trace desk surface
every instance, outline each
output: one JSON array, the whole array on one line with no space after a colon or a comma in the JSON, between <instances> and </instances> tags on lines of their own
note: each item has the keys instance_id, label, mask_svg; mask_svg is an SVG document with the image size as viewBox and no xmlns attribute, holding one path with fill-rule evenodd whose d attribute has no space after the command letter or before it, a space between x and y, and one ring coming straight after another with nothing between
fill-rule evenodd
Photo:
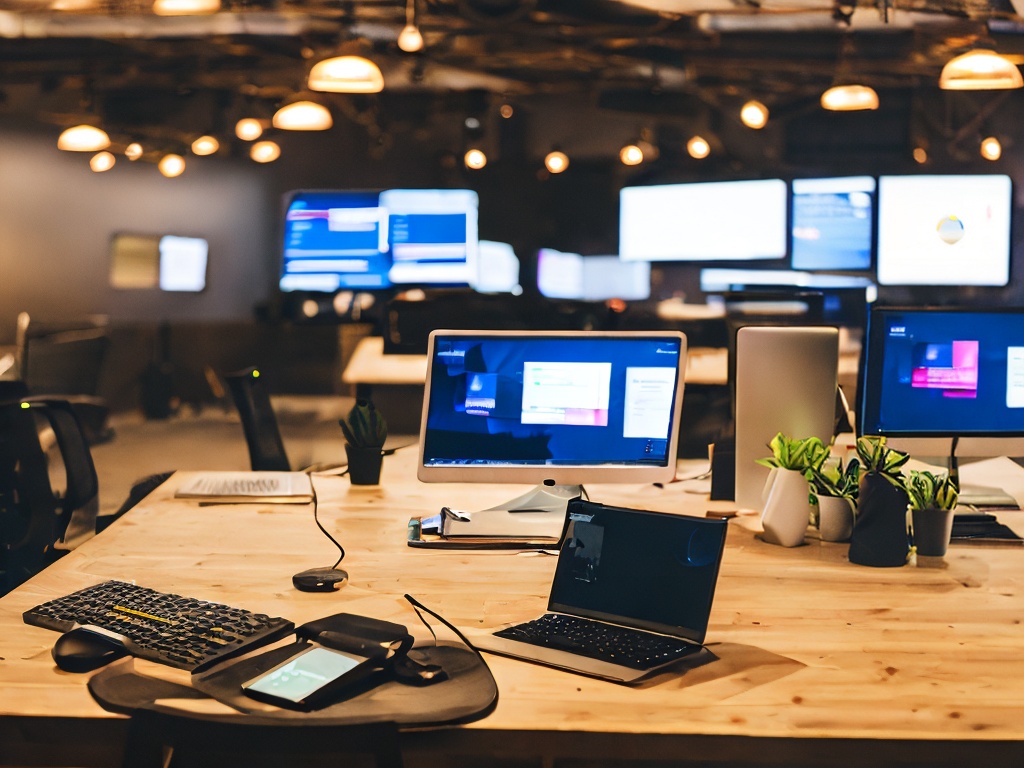
<instances>
[{"instance_id":1,"label":"desk surface","mask_svg":"<svg viewBox=\"0 0 1024 768\"><path fill-rule=\"evenodd\" d=\"M939 561L883 570L853 565L846 560L847 545L819 542L788 550L758 540L756 517L732 520L707 641L719 660L681 675L666 673L635 689L495 656L487 657L501 691L497 710L481 721L454 728L405 734L408 765L459 764L451 755L476 755L467 764L486 764L486 756L663 759L677 765L688 759L728 764L1024 765L1024 548L957 544ZM57 634L23 624L20 613L40 602L109 578L129 579L153 588L232 604L301 622L343 610L395 621L426 635L402 595L410 593L463 629L481 631L542 612L555 559L545 554L417 550L405 546L408 517L436 511L443 503L481 509L523 492L520 486L423 485L414 480L415 449L386 458L381 487L355 488L343 477L316 476L321 521L345 544L351 582L337 594L297 593L290 584L293 572L332 562L336 551L315 527L309 506L258 504L208 507L173 499L177 476L103 533L0 601L0 764L117 764L125 721L94 704L86 689L86 676L56 671L49 654ZM694 483L680 482L664 487L591 486L590 495L597 501L694 514L730 508L728 503L710 502ZM964 466L965 481L990 485L993 477L1024 499L1024 472L1008 461Z\"/></svg>"}]
</instances>

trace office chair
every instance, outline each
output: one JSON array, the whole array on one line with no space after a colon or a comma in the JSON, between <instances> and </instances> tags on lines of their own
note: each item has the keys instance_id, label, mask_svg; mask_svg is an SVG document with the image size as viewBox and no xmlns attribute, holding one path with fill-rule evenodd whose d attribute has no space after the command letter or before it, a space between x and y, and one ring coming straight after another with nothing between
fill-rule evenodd
<instances>
[{"instance_id":1,"label":"office chair","mask_svg":"<svg viewBox=\"0 0 1024 768\"><path fill-rule=\"evenodd\" d=\"M0 595L14 588L94 534L98 502L98 480L87 442L75 412L68 402L57 400L20 400L0 404ZM40 439L40 422L52 429L66 478L66 485L61 495L55 494L50 481L50 461Z\"/></svg>"},{"instance_id":2,"label":"office chair","mask_svg":"<svg viewBox=\"0 0 1024 768\"><path fill-rule=\"evenodd\" d=\"M171 710L156 706L134 710L130 721L122 768L258 768L262 766L367 765L367 761L351 762L339 758L372 757L372 764L378 768L402 768L403 762L396 723L388 722L342 725L319 723L295 718L287 720L238 715L218 716ZM165 747L171 750L165 761Z\"/></svg>"},{"instance_id":3,"label":"office chair","mask_svg":"<svg viewBox=\"0 0 1024 768\"><path fill-rule=\"evenodd\" d=\"M251 367L225 375L234 402L240 416L250 456L251 469L255 471L287 471L291 469L265 382L261 379L259 370L254 367Z\"/></svg>"}]
</instances>

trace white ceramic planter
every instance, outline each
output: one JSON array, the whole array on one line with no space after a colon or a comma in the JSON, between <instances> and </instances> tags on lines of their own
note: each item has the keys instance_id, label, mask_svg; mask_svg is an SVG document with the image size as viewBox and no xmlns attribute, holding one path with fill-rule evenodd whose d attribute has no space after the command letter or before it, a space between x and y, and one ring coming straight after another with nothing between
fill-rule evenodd
<instances>
[{"instance_id":1,"label":"white ceramic planter","mask_svg":"<svg viewBox=\"0 0 1024 768\"><path fill-rule=\"evenodd\" d=\"M809 499L809 483L800 471L774 467L770 472L765 484L763 494L764 505L761 520L764 531L763 537L765 541L787 547L794 547L803 543L812 511Z\"/></svg>"},{"instance_id":2,"label":"white ceramic planter","mask_svg":"<svg viewBox=\"0 0 1024 768\"><path fill-rule=\"evenodd\" d=\"M848 541L852 533L854 520L853 506L849 498L828 496L818 495L819 529L821 541L842 542Z\"/></svg>"}]
</instances>

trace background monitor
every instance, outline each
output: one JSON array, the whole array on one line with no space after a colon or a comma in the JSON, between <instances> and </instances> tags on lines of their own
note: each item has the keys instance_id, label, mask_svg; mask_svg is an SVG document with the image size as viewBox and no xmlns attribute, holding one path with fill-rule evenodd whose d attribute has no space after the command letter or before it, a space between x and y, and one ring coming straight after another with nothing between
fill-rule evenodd
<instances>
[{"instance_id":1,"label":"background monitor","mask_svg":"<svg viewBox=\"0 0 1024 768\"><path fill-rule=\"evenodd\" d=\"M590 301L603 301L611 299L641 301L650 298L651 280L650 262L625 261L615 255L585 256L574 253L565 253L551 249L542 249L538 252L537 273L537 285L540 292L545 298Z\"/></svg>"},{"instance_id":2,"label":"background monitor","mask_svg":"<svg viewBox=\"0 0 1024 768\"><path fill-rule=\"evenodd\" d=\"M389 288L388 272L391 263L387 245L387 213L380 205L376 191L339 191L300 191L292 193L287 200L284 217L283 258L279 286L282 291L306 291L332 293L339 290L369 290Z\"/></svg>"},{"instance_id":3,"label":"background monitor","mask_svg":"<svg viewBox=\"0 0 1024 768\"><path fill-rule=\"evenodd\" d=\"M1009 282L1011 245L1012 184L1008 175L932 175L880 176L879 183L877 278L880 285L985 286L1006 286Z\"/></svg>"},{"instance_id":4,"label":"background monitor","mask_svg":"<svg viewBox=\"0 0 1024 768\"><path fill-rule=\"evenodd\" d=\"M871 311L865 341L857 417L859 434L885 435L891 446L918 456L940 457L952 454L952 438L958 438L956 453L963 456L1024 456L1024 309L876 308Z\"/></svg>"},{"instance_id":5,"label":"background monitor","mask_svg":"<svg viewBox=\"0 0 1024 768\"><path fill-rule=\"evenodd\" d=\"M203 238L172 235L160 235L125 233L116 233L111 237L110 252L110 285L118 289L157 289L173 292L200 292L205 289L208 260L208 241Z\"/></svg>"},{"instance_id":6,"label":"background monitor","mask_svg":"<svg viewBox=\"0 0 1024 768\"><path fill-rule=\"evenodd\" d=\"M868 176L795 179L791 182L791 265L796 270L868 270L871 266L874 226L874 195L876 184L874 177Z\"/></svg>"},{"instance_id":7,"label":"background monitor","mask_svg":"<svg viewBox=\"0 0 1024 768\"><path fill-rule=\"evenodd\" d=\"M202 238L165 235L159 239L159 286L161 290L170 291L199 292L205 289L208 257L208 242Z\"/></svg>"},{"instance_id":8,"label":"background monitor","mask_svg":"<svg viewBox=\"0 0 1024 768\"><path fill-rule=\"evenodd\" d=\"M661 261L701 261L767 259L783 259L787 251L787 184L780 179L765 179L625 187L620 192L619 253L624 260Z\"/></svg>"},{"instance_id":9,"label":"background monitor","mask_svg":"<svg viewBox=\"0 0 1024 768\"><path fill-rule=\"evenodd\" d=\"M380 192L380 204L387 217L387 238L392 264L388 276L393 284L448 285L470 285L476 276L478 248L478 197L476 192L463 189L393 189Z\"/></svg>"},{"instance_id":10,"label":"background monitor","mask_svg":"<svg viewBox=\"0 0 1024 768\"><path fill-rule=\"evenodd\" d=\"M517 294L521 292L520 277L520 263L511 244L481 239L478 244L478 256L476 274L471 284L472 288L483 293L513 293Z\"/></svg>"},{"instance_id":11,"label":"background monitor","mask_svg":"<svg viewBox=\"0 0 1024 768\"><path fill-rule=\"evenodd\" d=\"M686 338L681 332L523 332L434 331L429 340L427 382L421 426L419 479L428 481L582 484L586 482L640 483L671 480L675 474L678 426L686 358Z\"/></svg>"}]
</instances>

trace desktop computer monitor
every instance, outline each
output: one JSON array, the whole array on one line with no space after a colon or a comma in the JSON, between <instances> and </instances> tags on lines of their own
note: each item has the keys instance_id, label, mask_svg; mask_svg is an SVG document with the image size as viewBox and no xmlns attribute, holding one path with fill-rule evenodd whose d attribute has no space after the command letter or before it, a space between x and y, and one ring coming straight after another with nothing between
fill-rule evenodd
<instances>
[{"instance_id":1,"label":"desktop computer monitor","mask_svg":"<svg viewBox=\"0 0 1024 768\"><path fill-rule=\"evenodd\" d=\"M537 270L537 284L539 292L546 298L588 301L602 301L613 299L640 301L649 299L651 290L650 262L626 261L615 255L584 256L576 253L567 253L545 248L538 251Z\"/></svg>"},{"instance_id":2,"label":"desktop computer monitor","mask_svg":"<svg viewBox=\"0 0 1024 768\"><path fill-rule=\"evenodd\" d=\"M626 187L620 190L619 255L625 260L654 261L730 261L756 259L783 259L787 252L787 185L781 178Z\"/></svg>"},{"instance_id":3,"label":"desktop computer monitor","mask_svg":"<svg viewBox=\"0 0 1024 768\"><path fill-rule=\"evenodd\" d=\"M876 307L871 311L865 338L857 412L858 434L886 436L887 443L916 457L963 457L1024 456L1024 308L993 309L910 307Z\"/></svg>"},{"instance_id":4,"label":"desktop computer monitor","mask_svg":"<svg viewBox=\"0 0 1024 768\"><path fill-rule=\"evenodd\" d=\"M793 179L791 183L791 266L798 270L868 270L871 266L874 225L874 196L876 181L872 176L853 176L849 177Z\"/></svg>"},{"instance_id":5,"label":"desktop computer monitor","mask_svg":"<svg viewBox=\"0 0 1024 768\"><path fill-rule=\"evenodd\" d=\"M877 243L877 277L880 285L975 286L1005 286L1009 284L1011 253L1012 184L1009 176L997 174L980 175L934 175L880 176L879 181L879 209Z\"/></svg>"},{"instance_id":6,"label":"desktop computer monitor","mask_svg":"<svg viewBox=\"0 0 1024 768\"><path fill-rule=\"evenodd\" d=\"M522 332L437 330L430 335L426 386L420 436L419 478L424 481L558 484L667 482L675 477L679 419L687 352L685 335L674 331L643 332Z\"/></svg>"},{"instance_id":7,"label":"desktop computer monitor","mask_svg":"<svg viewBox=\"0 0 1024 768\"><path fill-rule=\"evenodd\" d=\"M832 439L836 421L836 401L838 382L839 338L838 329L829 327L776 327L749 326L739 328L736 334L735 413L735 501L739 507L758 510L762 508L762 493L769 469L755 462L771 455L770 441L779 431L791 438L819 437L827 446Z\"/></svg>"},{"instance_id":8,"label":"desktop computer monitor","mask_svg":"<svg viewBox=\"0 0 1024 768\"><path fill-rule=\"evenodd\" d=\"M475 191L464 189L389 189L380 193L380 206L386 213L387 240L392 263L388 275L393 284L466 286L475 282L479 242L478 229L478 197Z\"/></svg>"}]
</instances>

